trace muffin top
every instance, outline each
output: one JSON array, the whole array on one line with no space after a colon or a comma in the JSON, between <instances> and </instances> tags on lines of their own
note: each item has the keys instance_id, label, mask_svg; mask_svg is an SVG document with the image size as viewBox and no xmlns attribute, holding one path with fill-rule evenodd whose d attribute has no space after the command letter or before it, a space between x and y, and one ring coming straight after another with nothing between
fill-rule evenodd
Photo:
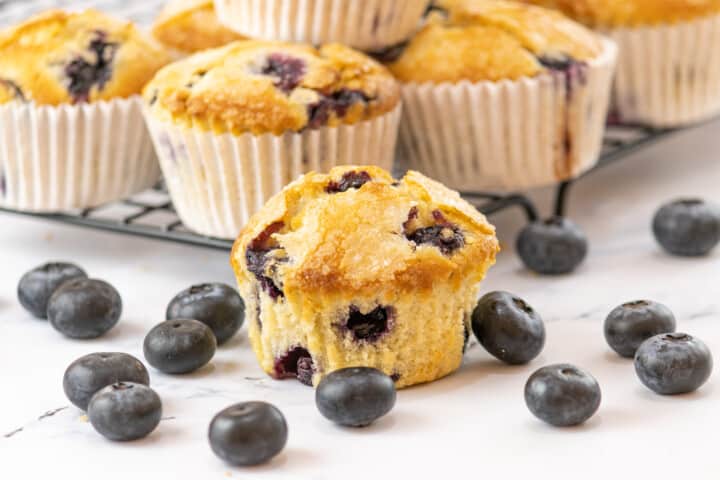
<instances>
[{"instance_id":1,"label":"muffin top","mask_svg":"<svg viewBox=\"0 0 720 480\"><path fill-rule=\"evenodd\" d=\"M474 82L485 81L516 80L522 77L533 77L547 70L567 69L572 63L589 61L597 57L602 51L601 37L557 12L537 7L501 0L440 0L435 3L441 11L432 14L425 25L416 36L412 38L396 60L388 65L390 69L402 82L435 83L469 81Z\"/></svg>"},{"instance_id":2,"label":"muffin top","mask_svg":"<svg viewBox=\"0 0 720 480\"><path fill-rule=\"evenodd\" d=\"M328 174L310 173L303 176L272 198L249 222L233 246L232 262L240 283L257 280L273 298L297 299L296 295L380 296L389 291L405 291L430 290L436 282L475 283L480 281L488 267L494 263L499 247L494 228L485 217L453 191L419 173L410 171L397 183L384 169L368 166L347 166L332 169Z\"/></svg>"},{"instance_id":3,"label":"muffin top","mask_svg":"<svg viewBox=\"0 0 720 480\"><path fill-rule=\"evenodd\" d=\"M263 41L239 41L220 48L201 52L163 68L143 91L153 115L159 119L221 132L264 134L268 133L281 134L285 132L354 123L373 118L394 109L399 104L399 87L390 73L381 65L363 54L339 44L326 45L319 48L297 44Z\"/></svg>"},{"instance_id":4,"label":"muffin top","mask_svg":"<svg viewBox=\"0 0 720 480\"><path fill-rule=\"evenodd\" d=\"M245 38L222 25L217 18L212 0L172 0L165 5L157 18L152 29L153 36L167 48L180 54L189 54L225 45L233 41Z\"/></svg>"},{"instance_id":5,"label":"muffin top","mask_svg":"<svg viewBox=\"0 0 720 480\"><path fill-rule=\"evenodd\" d=\"M525 2L557 9L569 16L587 25L598 28L631 27L668 24L691 20L718 13L720 12L720 0L520 0Z\"/></svg>"},{"instance_id":6,"label":"muffin top","mask_svg":"<svg viewBox=\"0 0 720 480\"><path fill-rule=\"evenodd\" d=\"M164 49L142 34L133 24L112 18L93 10L75 13L53 10L34 17L15 27L0 32L0 103L16 100L32 101L42 105L57 105L67 103L79 103L124 98L140 93L145 83L170 59Z\"/></svg>"}]
</instances>

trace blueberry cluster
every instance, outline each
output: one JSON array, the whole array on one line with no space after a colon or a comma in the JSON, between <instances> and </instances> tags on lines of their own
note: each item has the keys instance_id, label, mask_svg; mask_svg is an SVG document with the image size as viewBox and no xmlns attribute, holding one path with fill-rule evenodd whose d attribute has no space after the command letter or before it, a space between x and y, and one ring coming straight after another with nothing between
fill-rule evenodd
<instances>
[{"instance_id":1,"label":"blueberry cluster","mask_svg":"<svg viewBox=\"0 0 720 480\"><path fill-rule=\"evenodd\" d=\"M711 352L701 340L683 333L675 333L676 323L673 313L665 306L656 302L643 300L626 303L612 310L605 320L604 329L605 337L610 347L621 356L634 359L636 373L641 382L656 393L666 395L692 392L701 387L709 378L713 364ZM507 292L492 292L481 298L472 315L471 323L473 332L481 345L492 355L510 365L527 364L539 355L545 343L545 327L539 314L523 300ZM593 416L599 408L602 396L599 384L591 374L571 364L554 364L538 369L528 380L525 387L525 400L530 412L551 425L564 427L581 424Z\"/></svg>"}]
</instances>

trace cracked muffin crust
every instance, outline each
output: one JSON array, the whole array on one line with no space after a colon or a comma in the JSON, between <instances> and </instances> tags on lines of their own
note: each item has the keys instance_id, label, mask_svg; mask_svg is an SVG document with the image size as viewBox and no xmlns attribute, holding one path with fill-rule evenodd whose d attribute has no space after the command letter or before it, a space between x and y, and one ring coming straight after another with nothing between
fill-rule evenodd
<instances>
[{"instance_id":1,"label":"cracked muffin crust","mask_svg":"<svg viewBox=\"0 0 720 480\"><path fill-rule=\"evenodd\" d=\"M308 173L274 196L250 221L234 245L231 260L247 307L251 342L262 368L274 378L297 377L302 383L315 384L328 372L350 366L372 366L394 377L398 388L437 379L457 369L461 363L471 310L477 296L479 283L494 261L499 248L494 229L478 211L446 187L412 170L398 182L382 169L363 165L333 168L328 174Z\"/></svg>"},{"instance_id":2,"label":"cracked muffin crust","mask_svg":"<svg viewBox=\"0 0 720 480\"><path fill-rule=\"evenodd\" d=\"M244 39L245 37L223 26L216 15L212 0L171 0L166 4L153 25L152 32L153 36L169 50L185 55L225 45L233 41Z\"/></svg>"},{"instance_id":3,"label":"cracked muffin crust","mask_svg":"<svg viewBox=\"0 0 720 480\"><path fill-rule=\"evenodd\" d=\"M597 28L631 27L670 24L696 19L720 13L720 1L716 0L519 0L524 2L555 9L584 24Z\"/></svg>"},{"instance_id":4,"label":"cracked muffin crust","mask_svg":"<svg viewBox=\"0 0 720 480\"><path fill-rule=\"evenodd\" d=\"M266 133L281 134L287 131L298 132L319 127L358 123L390 112L399 105L399 88L391 74L381 65L363 54L336 43L316 48L304 45L264 41L239 41L220 48L199 53L163 68L143 91L150 108L150 114L159 120L221 133L226 132L237 134L248 132L258 135Z\"/></svg>"},{"instance_id":5,"label":"cracked muffin crust","mask_svg":"<svg viewBox=\"0 0 720 480\"><path fill-rule=\"evenodd\" d=\"M387 65L393 73L401 82L433 83L469 81L474 82L485 81L516 80L523 77L533 77L544 72L566 69L573 64L590 61L602 53L602 44L600 38L592 32L556 12L507 1L449 0L439 0L435 4L439 12L431 15L426 25L408 44L396 60Z\"/></svg>"},{"instance_id":6,"label":"cracked muffin crust","mask_svg":"<svg viewBox=\"0 0 720 480\"><path fill-rule=\"evenodd\" d=\"M0 104L15 100L33 102L38 105L54 105L83 103L129 97L140 93L144 84L170 59L164 49L142 34L133 24L115 19L93 10L76 13L53 10L33 17L17 26L0 32Z\"/></svg>"}]
</instances>

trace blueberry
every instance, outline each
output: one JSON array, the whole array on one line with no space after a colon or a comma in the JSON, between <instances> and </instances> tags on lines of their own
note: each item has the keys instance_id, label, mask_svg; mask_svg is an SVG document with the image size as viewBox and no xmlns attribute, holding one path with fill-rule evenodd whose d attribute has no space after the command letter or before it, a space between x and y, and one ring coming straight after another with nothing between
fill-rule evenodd
<instances>
[{"instance_id":1,"label":"blueberry","mask_svg":"<svg viewBox=\"0 0 720 480\"><path fill-rule=\"evenodd\" d=\"M82 278L66 281L54 292L49 301L47 311L49 321L54 328L66 336L72 338L85 339L96 338L106 333L116 325L122 312L122 301L116 289L102 280Z\"/></svg>"},{"instance_id":2,"label":"blueberry","mask_svg":"<svg viewBox=\"0 0 720 480\"><path fill-rule=\"evenodd\" d=\"M146 336L144 342L144 355L149 364L163 372L173 374L180 374L192 372L207 364L214 356L216 349L216 339L211 329L201 322L190 319L176 319L163 322L154 327Z\"/></svg>"},{"instance_id":3,"label":"blueberry","mask_svg":"<svg viewBox=\"0 0 720 480\"><path fill-rule=\"evenodd\" d=\"M560 427L571 426L581 424L593 416L600 406L601 400L601 390L595 378L588 373L572 365L566 364L557 364L544 367L532 374L525 386L525 401L530 411L538 418L552 425Z\"/></svg>"},{"instance_id":4,"label":"blueberry","mask_svg":"<svg viewBox=\"0 0 720 480\"><path fill-rule=\"evenodd\" d=\"M230 464L240 466L250 466L265 463L282 451L287 442L288 434L288 428L283 414L273 405L263 402L254 401L235 404L218 413L211 421L208 435L211 448L216 455Z\"/></svg>"},{"instance_id":5,"label":"blueberry","mask_svg":"<svg viewBox=\"0 0 720 480\"><path fill-rule=\"evenodd\" d=\"M66 281L78 278L87 278L87 274L79 267L70 263L55 262L42 265L24 274L20 280L17 291L18 298L23 307L33 315L38 318L47 318L47 308L48 302L53 293Z\"/></svg>"},{"instance_id":6,"label":"blueberry","mask_svg":"<svg viewBox=\"0 0 720 480\"><path fill-rule=\"evenodd\" d=\"M352 189L359 189L365 184L372 181L370 174L365 171L349 171L344 174L339 182L334 181L330 181L326 188L326 192L332 194L345 192Z\"/></svg>"},{"instance_id":7,"label":"blueberry","mask_svg":"<svg viewBox=\"0 0 720 480\"><path fill-rule=\"evenodd\" d=\"M308 386L312 386L312 379L315 372L314 362L311 355L306 348L299 346L294 346L281 356L275 359L274 366L274 377L279 379L286 378L295 378L303 384Z\"/></svg>"},{"instance_id":8,"label":"blueberry","mask_svg":"<svg viewBox=\"0 0 720 480\"><path fill-rule=\"evenodd\" d=\"M353 339L357 341L375 342L388 332L395 316L395 308L380 306L367 313L362 313L357 306L351 306L349 312L347 321L343 328L351 333Z\"/></svg>"},{"instance_id":9,"label":"blueberry","mask_svg":"<svg viewBox=\"0 0 720 480\"><path fill-rule=\"evenodd\" d=\"M687 199L672 202L661 207L655 215L653 222L653 231L656 239L663 248L671 254L682 256L702 256L708 254L720 241L720 207L697 199Z\"/></svg>"},{"instance_id":10,"label":"blueberry","mask_svg":"<svg viewBox=\"0 0 720 480\"><path fill-rule=\"evenodd\" d=\"M334 371L322 379L316 390L316 405L322 415L333 422L343 426L354 427L364 427L390 412L396 403L396 390L391 377L376 369L367 367L352 367Z\"/></svg>"},{"instance_id":11,"label":"blueberry","mask_svg":"<svg viewBox=\"0 0 720 480\"><path fill-rule=\"evenodd\" d=\"M712 355L707 346L700 340L684 333L666 333L652 337L641 344L636 353L634 362L636 373L644 385L658 394L669 395L687 393L694 391L701 387L709 378L713 367Z\"/></svg>"},{"instance_id":12,"label":"blueberry","mask_svg":"<svg viewBox=\"0 0 720 480\"><path fill-rule=\"evenodd\" d=\"M87 55L74 57L65 67L64 72L68 80L67 89L74 102L88 102L92 90L95 86L101 91L111 79L114 60L119 44L107 41L107 34L101 31L97 31L87 47Z\"/></svg>"},{"instance_id":13,"label":"blueberry","mask_svg":"<svg viewBox=\"0 0 720 480\"><path fill-rule=\"evenodd\" d=\"M142 384L126 382L119 382L107 386L96 393L90 401L88 408L88 418L95 430L108 439L115 441L129 441L142 438L154 431L161 419L162 413L162 406L160 398L154 390L147 386Z\"/></svg>"},{"instance_id":14,"label":"blueberry","mask_svg":"<svg viewBox=\"0 0 720 480\"><path fill-rule=\"evenodd\" d=\"M472 315L472 329L479 341L489 353L505 363L516 365L528 363L540 354L544 346L546 337L544 324L539 314L523 300L507 292L491 292L481 298Z\"/></svg>"},{"instance_id":15,"label":"blueberry","mask_svg":"<svg viewBox=\"0 0 720 480\"><path fill-rule=\"evenodd\" d=\"M302 59L279 53L273 53L267 57L266 63L261 70L261 74L271 76L275 78L275 85L284 92L288 93L297 87L301 82L306 72L306 62Z\"/></svg>"},{"instance_id":16,"label":"blueberry","mask_svg":"<svg viewBox=\"0 0 720 480\"><path fill-rule=\"evenodd\" d=\"M575 270L584 260L588 251L588 240L578 225L568 219L561 217L554 217L542 222L534 222L525 227L521 232L518 238L516 247L519 255L526 267L538 273L548 275L556 275L569 273Z\"/></svg>"},{"instance_id":17,"label":"blueberry","mask_svg":"<svg viewBox=\"0 0 720 480\"><path fill-rule=\"evenodd\" d=\"M145 367L139 360L132 356L124 353L103 353L88 354L76 360L66 369L63 379L63 389L68 399L80 409L87 410L91 397L99 390L111 384L118 382L129 382L149 385L149 376Z\"/></svg>"},{"instance_id":18,"label":"blueberry","mask_svg":"<svg viewBox=\"0 0 720 480\"><path fill-rule=\"evenodd\" d=\"M239 294L232 287L219 283L212 283L193 286L177 294L167 307L166 320L189 318L197 320L207 325L214 333L218 344L222 344L234 336L243 324L245 315L245 306Z\"/></svg>"},{"instance_id":19,"label":"blueberry","mask_svg":"<svg viewBox=\"0 0 720 480\"><path fill-rule=\"evenodd\" d=\"M676 322L672 311L660 303L649 301L634 301L619 306L610 312L604 323L604 334L607 342L612 349L620 355L627 358L633 358L639 346L650 337L663 333L675 332Z\"/></svg>"}]
</instances>

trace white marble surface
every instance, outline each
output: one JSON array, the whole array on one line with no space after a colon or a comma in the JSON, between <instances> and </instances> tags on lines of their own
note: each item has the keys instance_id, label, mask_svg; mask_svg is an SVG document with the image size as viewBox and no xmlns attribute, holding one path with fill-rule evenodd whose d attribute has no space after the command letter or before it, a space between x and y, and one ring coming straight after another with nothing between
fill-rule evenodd
<instances>
[{"instance_id":1,"label":"white marble surface","mask_svg":"<svg viewBox=\"0 0 720 480\"><path fill-rule=\"evenodd\" d=\"M613 356L602 338L601 321L615 305L632 299L649 298L664 302L676 312L680 328L705 340L720 359L720 251L705 259L677 259L662 254L654 243L648 224L657 205L677 195L701 195L720 202L720 122L677 136L582 181L572 193L571 212L591 237L592 251L587 263L575 275L559 278L540 278L521 269L511 247L521 219L516 211L495 217L505 248L484 289L508 289L524 297L542 313L548 328L548 343L542 356L526 367L503 367L474 345L460 371L441 381L400 392L396 410L369 429L350 431L328 424L315 410L312 390L292 381L276 382L265 377L256 366L244 332L218 353L211 365L190 376L174 377L151 371L152 385L163 397L165 420L147 440L116 445L98 436L73 406L41 419L46 411L67 406L60 383L64 368L76 357L96 350L125 351L140 357L144 332L161 320L166 303L176 291L198 281L234 281L224 253L70 227L32 219L0 214L0 468L0 479L65 478L81 479L150 478L196 479L225 478L367 479L380 478L425 478L467 475L473 478L627 478L642 473L644 478L718 478L720 467L718 448L720 389L717 373L699 393L673 398L654 396L637 382L631 363ZM93 275L111 281L123 295L125 310L120 325L103 339L73 342L58 335L46 322L34 320L20 308L15 298L16 282L24 271L50 258L77 261ZM277 404L287 416L291 432L287 449L267 466L249 469L229 468L213 456L206 442L206 427L213 414L230 403L258 398ZM521 393L528 374L545 363L569 361L589 370L599 379L604 397L599 414L583 427L560 430L545 426L528 414ZM540 202L545 204L550 192L537 192Z\"/></svg>"}]
</instances>

